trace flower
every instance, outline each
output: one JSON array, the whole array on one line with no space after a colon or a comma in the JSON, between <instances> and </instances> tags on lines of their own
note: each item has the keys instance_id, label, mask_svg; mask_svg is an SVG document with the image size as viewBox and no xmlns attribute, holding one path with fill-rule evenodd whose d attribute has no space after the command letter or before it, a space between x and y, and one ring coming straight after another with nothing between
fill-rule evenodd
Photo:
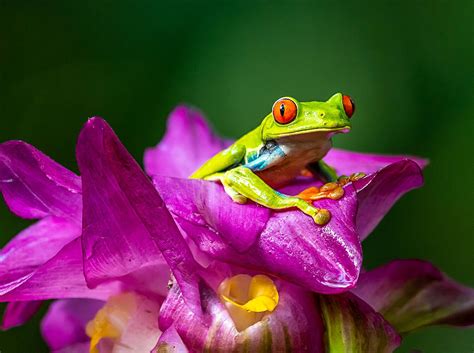
<instances>
[{"instance_id":1,"label":"flower","mask_svg":"<svg viewBox=\"0 0 474 353\"><path fill-rule=\"evenodd\" d=\"M474 292L455 283L426 263L401 261L359 275L361 258L360 243L401 195L422 183L420 168L424 161L415 162L404 158L361 155L336 150L329 157L340 173L350 172L356 157L367 177L346 186L343 199L319 201L334 214L333 221L319 228L305 216L293 211L274 212L252 204L242 206L231 203L220 186L214 183L163 175L165 169L182 173L188 164L178 165L168 153L186 162L185 146L193 146L191 164L209 156L211 148L220 148L229 143L213 136L203 119L187 108L179 108L172 116L167 134L158 148L147 151L145 167L154 180L146 176L105 121L96 117L88 121L78 139L77 156L81 177L76 176L24 142L12 141L0 145L0 187L9 208L19 216L40 220L14 238L0 253L0 300L9 302L3 324L4 328L23 323L35 312L42 300L55 299L42 323L43 336L54 352L186 352L244 350L312 352L391 352L400 342L400 334L419 327L438 323L473 325ZM299 190L316 182L309 179L298 179L284 190ZM171 137L187 123L180 140ZM171 270L173 277L171 290L165 286Z\"/></svg>"},{"instance_id":2,"label":"flower","mask_svg":"<svg viewBox=\"0 0 474 353\"><path fill-rule=\"evenodd\" d=\"M426 166L426 161L419 158L399 156L381 156L356 153L333 149L325 159L341 174L349 175L355 172L365 172L367 177L345 186L345 196L338 200L322 200L317 203L318 207L328 209L333 216L333 220L323 227L315 227L310 218L295 210L276 212L252 203L244 205L235 204L218 184L197 180L188 180L188 176L208 158L230 143L215 136L199 113L186 107L179 107L170 116L167 131L162 141L154 148L145 151L145 169L153 178L154 184L180 227L202 252L213 259L238 265L242 264L254 271L273 274L288 281L322 293L338 293L354 286L359 275L362 259L361 241L371 232L389 209L406 192L423 184L420 167ZM320 183L312 178L299 178L279 191L295 195L310 186Z\"/></svg>"}]
</instances>

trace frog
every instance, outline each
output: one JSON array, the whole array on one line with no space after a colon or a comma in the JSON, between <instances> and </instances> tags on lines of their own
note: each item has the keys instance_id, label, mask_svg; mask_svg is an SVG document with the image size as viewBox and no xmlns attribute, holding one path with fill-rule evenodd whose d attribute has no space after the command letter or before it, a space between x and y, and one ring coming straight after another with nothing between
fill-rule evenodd
<instances>
[{"instance_id":1,"label":"frog","mask_svg":"<svg viewBox=\"0 0 474 353\"><path fill-rule=\"evenodd\" d=\"M332 137L339 133L348 133L351 129L351 119L355 111L355 104L350 96L337 92L326 101L317 101L301 102L291 96L284 96L273 103L271 113L264 117L259 126L244 135L228 147L222 150L203 163L189 178L220 182L223 186L225 191L235 203L244 204L249 200L273 210L296 208L312 218L317 225L323 226L331 220L331 214L327 209L315 207L314 201L326 198L336 200L344 195L344 185L363 177L364 173L355 173L350 176L338 176L335 169L323 160L332 147ZM315 175L325 183L320 187L312 186L295 195L285 195L277 190L301 175Z\"/></svg>"}]
</instances>

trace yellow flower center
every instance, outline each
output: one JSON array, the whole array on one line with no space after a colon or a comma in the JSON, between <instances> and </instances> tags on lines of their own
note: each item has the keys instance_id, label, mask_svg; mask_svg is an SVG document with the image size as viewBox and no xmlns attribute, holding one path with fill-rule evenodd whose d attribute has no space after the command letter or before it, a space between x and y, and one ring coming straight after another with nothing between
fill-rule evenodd
<instances>
[{"instance_id":1,"label":"yellow flower center","mask_svg":"<svg viewBox=\"0 0 474 353\"><path fill-rule=\"evenodd\" d=\"M218 293L233 320L238 331L241 331L261 320L268 312L272 312L278 304L279 300L279 293L273 281L268 277L264 275L257 275L253 277L245 274L240 274L227 279L222 282L218 289Z\"/></svg>"},{"instance_id":2,"label":"yellow flower center","mask_svg":"<svg viewBox=\"0 0 474 353\"><path fill-rule=\"evenodd\" d=\"M111 297L104 306L104 307L99 310L94 318L86 325L86 333L91 338L90 345L90 353L99 353L98 345L102 339L110 339L114 341L120 338L123 330L127 324L131 314L135 309L136 304L134 295L130 293L126 293Z\"/></svg>"}]
</instances>

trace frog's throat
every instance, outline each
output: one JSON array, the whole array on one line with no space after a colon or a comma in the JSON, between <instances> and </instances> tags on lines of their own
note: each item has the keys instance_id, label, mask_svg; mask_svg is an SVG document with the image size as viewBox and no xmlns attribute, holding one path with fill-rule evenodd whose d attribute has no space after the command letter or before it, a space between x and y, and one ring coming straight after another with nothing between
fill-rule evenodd
<instances>
[{"instance_id":1,"label":"frog's throat","mask_svg":"<svg viewBox=\"0 0 474 353\"><path fill-rule=\"evenodd\" d=\"M272 139L277 139L282 137L286 137L290 136L307 134L323 132L327 132L330 133L330 136L337 133L347 133L351 130L351 126L343 126L345 127L331 128L325 128L302 130L293 131L289 133L275 135L273 134L269 134L265 136L265 140Z\"/></svg>"}]
</instances>

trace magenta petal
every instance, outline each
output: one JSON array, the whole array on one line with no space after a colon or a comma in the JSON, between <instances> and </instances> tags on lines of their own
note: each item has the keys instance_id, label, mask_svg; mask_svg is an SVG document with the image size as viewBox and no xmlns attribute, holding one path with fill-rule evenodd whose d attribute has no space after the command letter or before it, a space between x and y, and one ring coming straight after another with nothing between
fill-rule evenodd
<instances>
[{"instance_id":1,"label":"magenta petal","mask_svg":"<svg viewBox=\"0 0 474 353\"><path fill-rule=\"evenodd\" d=\"M398 260L362 274L357 286L353 291L378 311L401 333L406 333L425 326L439 324L446 324L458 326L474 325L474 289L465 287L453 281L428 262L417 260Z\"/></svg>"},{"instance_id":2,"label":"magenta petal","mask_svg":"<svg viewBox=\"0 0 474 353\"><path fill-rule=\"evenodd\" d=\"M66 347L62 349L53 351L52 353L90 353L90 343L88 342L82 342L84 343L79 343Z\"/></svg>"},{"instance_id":3,"label":"magenta petal","mask_svg":"<svg viewBox=\"0 0 474 353\"><path fill-rule=\"evenodd\" d=\"M172 270L180 269L174 273L177 280L187 290L183 290L190 302L199 295L192 295L193 291L197 293L197 278L194 272L196 265L191 253L164 204L151 182L122 144L108 124L100 118L91 118L80 133L77 148L77 157L83 184L83 198L84 202L82 243L83 247L85 276L89 285L94 286L104 281L129 274L160 259L162 253ZM170 276L167 271L163 276Z\"/></svg>"},{"instance_id":4,"label":"magenta petal","mask_svg":"<svg viewBox=\"0 0 474 353\"><path fill-rule=\"evenodd\" d=\"M407 159L412 160L418 164L420 168L424 168L428 164L428 160L413 156L406 156L370 154L355 152L334 148L332 148L324 159L328 164L334 167L339 175L350 175L354 173L361 172L368 174L373 173L391 164Z\"/></svg>"},{"instance_id":5,"label":"magenta petal","mask_svg":"<svg viewBox=\"0 0 474 353\"><path fill-rule=\"evenodd\" d=\"M356 202L355 191L351 185L346 186L346 195L340 200L323 200L318 202L316 206L329 209L333 219L324 227L317 226L311 218L299 211L293 210L273 213L267 221L267 209L253 204L241 205L233 203L221 186L211 182L160 177L155 178L155 182L167 205L182 228L201 250L215 259L265 273L269 273L312 290L324 293L337 293L353 286L357 280L361 264L361 245L355 229ZM239 227L248 224L248 219L255 223L247 227L246 232L239 232ZM221 217L220 222L214 222L217 217Z\"/></svg>"},{"instance_id":6,"label":"magenta petal","mask_svg":"<svg viewBox=\"0 0 474 353\"><path fill-rule=\"evenodd\" d=\"M58 350L74 344L89 341L85 331L86 324L92 319L100 308L104 305L104 301L81 299L66 299L56 301L51 304L41 323L41 330L43 337L48 345L53 350Z\"/></svg>"},{"instance_id":7,"label":"magenta petal","mask_svg":"<svg viewBox=\"0 0 474 353\"><path fill-rule=\"evenodd\" d=\"M216 183L206 181L164 177L154 177L154 184L171 212L181 218L191 221L194 225L191 237L209 240L209 245L220 247L229 245L238 252L243 252L252 246L262 231L270 215L270 209L251 203L241 205L236 203L223 191L222 186Z\"/></svg>"},{"instance_id":8,"label":"magenta petal","mask_svg":"<svg viewBox=\"0 0 474 353\"><path fill-rule=\"evenodd\" d=\"M81 210L81 190L80 179L73 173L58 164L32 146L22 141L8 141L0 145L0 189L10 209L20 217L29 218L40 218L51 215L79 222Z\"/></svg>"},{"instance_id":9,"label":"magenta petal","mask_svg":"<svg viewBox=\"0 0 474 353\"><path fill-rule=\"evenodd\" d=\"M168 119L167 130L161 142L155 148L148 148L145 152L144 159L145 169L148 175L157 175L172 176L186 178L192 174L200 165L215 154L229 145L229 142L223 140L215 136L206 121L197 110L184 106L178 106L170 115Z\"/></svg>"},{"instance_id":10,"label":"magenta petal","mask_svg":"<svg viewBox=\"0 0 474 353\"><path fill-rule=\"evenodd\" d=\"M14 281L4 283L0 283L0 301L18 301L41 300L56 298L66 298L77 297L103 299L121 290L119 284L110 283L92 290L87 287L84 279L80 238L76 238L65 246L53 257L34 271L19 278Z\"/></svg>"},{"instance_id":11,"label":"magenta petal","mask_svg":"<svg viewBox=\"0 0 474 353\"><path fill-rule=\"evenodd\" d=\"M4 248L0 250L0 288L10 283L15 283L21 278L29 275L52 257L66 244L73 239L80 235L80 227L67 221L52 217L46 217L21 232L7 244Z\"/></svg>"},{"instance_id":12,"label":"magenta petal","mask_svg":"<svg viewBox=\"0 0 474 353\"><path fill-rule=\"evenodd\" d=\"M157 346L151 351L154 352L160 353L158 352L177 353L188 353L189 351L184 344L181 338L173 326L162 333L159 340Z\"/></svg>"},{"instance_id":13,"label":"magenta petal","mask_svg":"<svg viewBox=\"0 0 474 353\"><path fill-rule=\"evenodd\" d=\"M38 311L42 303L41 301L24 301L20 302L14 302L8 303L4 313L2 322L0 326L0 330L7 330L14 327L23 325L25 323Z\"/></svg>"},{"instance_id":14,"label":"magenta petal","mask_svg":"<svg viewBox=\"0 0 474 353\"><path fill-rule=\"evenodd\" d=\"M362 241L369 235L399 198L407 192L423 185L423 178L421 170L418 164L411 160L401 160L401 161L391 164L372 174L353 183L357 191L357 196L359 204L357 214L357 230Z\"/></svg>"}]
</instances>

